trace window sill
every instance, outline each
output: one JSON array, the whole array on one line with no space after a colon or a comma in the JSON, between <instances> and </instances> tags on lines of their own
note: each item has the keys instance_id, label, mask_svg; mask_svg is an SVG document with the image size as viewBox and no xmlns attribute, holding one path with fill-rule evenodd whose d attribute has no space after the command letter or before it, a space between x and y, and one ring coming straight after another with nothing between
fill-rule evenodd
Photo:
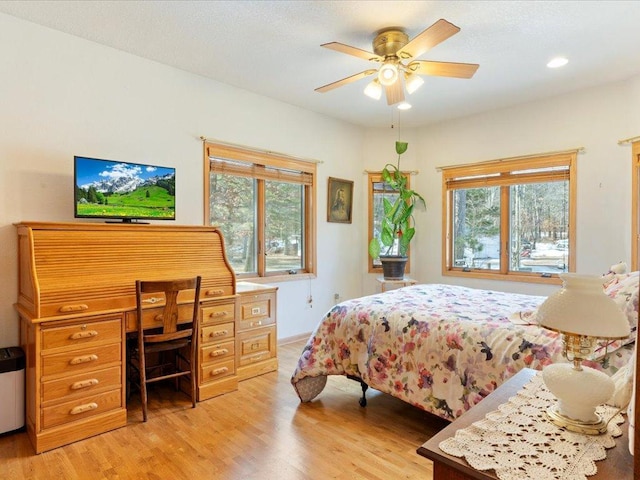
<instances>
[{"instance_id":1,"label":"window sill","mask_svg":"<svg viewBox=\"0 0 640 480\"><path fill-rule=\"evenodd\" d=\"M480 279L502 281L507 281L533 283L557 285L561 285L562 281L556 273L549 277L542 277L541 275L512 273L508 274L486 272L479 270L464 271L461 269L453 269L451 270L444 270L442 273L443 276L448 276Z\"/></svg>"},{"instance_id":2,"label":"window sill","mask_svg":"<svg viewBox=\"0 0 640 480\"><path fill-rule=\"evenodd\" d=\"M284 282L291 281L295 281L311 279L315 279L317 275L310 273L300 273L298 274L275 275L269 276L259 277L241 276L237 276L237 281L243 281L261 284L268 284Z\"/></svg>"}]
</instances>

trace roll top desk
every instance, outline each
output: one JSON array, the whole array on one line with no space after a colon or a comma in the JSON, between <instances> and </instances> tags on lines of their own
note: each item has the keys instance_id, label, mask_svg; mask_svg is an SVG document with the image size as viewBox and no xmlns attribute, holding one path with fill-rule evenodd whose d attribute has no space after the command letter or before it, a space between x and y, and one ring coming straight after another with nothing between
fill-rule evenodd
<instances>
[{"instance_id":1,"label":"roll top desk","mask_svg":"<svg viewBox=\"0 0 640 480\"><path fill-rule=\"evenodd\" d=\"M26 428L37 453L126 425L126 334L137 330L135 283L137 279L150 280L173 279L202 276L198 357L198 401L236 390L239 380L277 369L275 338L275 288L252 284L246 284L238 295L235 275L226 258L222 234L216 227L121 224L24 222L16 225L18 236L18 300L15 306L20 318L20 343L26 355ZM163 304L164 298L148 298L142 321L150 325L154 324ZM187 292L178 302L186 303L194 297ZM248 311L248 320L240 315Z\"/></svg>"}]
</instances>

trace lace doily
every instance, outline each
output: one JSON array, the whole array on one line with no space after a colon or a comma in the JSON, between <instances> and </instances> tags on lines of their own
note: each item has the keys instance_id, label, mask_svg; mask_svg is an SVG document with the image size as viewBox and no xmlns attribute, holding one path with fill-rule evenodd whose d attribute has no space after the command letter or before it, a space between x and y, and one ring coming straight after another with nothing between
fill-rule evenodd
<instances>
[{"instance_id":1,"label":"lace doily","mask_svg":"<svg viewBox=\"0 0 640 480\"><path fill-rule=\"evenodd\" d=\"M545 410L556 401L543 382L539 371L517 394L485 417L466 428L456 431L455 435L441 442L439 446L442 451L457 457L463 457L476 470L494 470L500 480L521 480L527 478L541 480L583 480L597 472L595 461L606 459L606 449L615 446L614 438L623 434L619 425L625 421L616 408L608 406L600 406L597 411L606 420L613 419L609 422L607 432L601 435L585 435L564 430L547 419Z\"/></svg>"}]
</instances>

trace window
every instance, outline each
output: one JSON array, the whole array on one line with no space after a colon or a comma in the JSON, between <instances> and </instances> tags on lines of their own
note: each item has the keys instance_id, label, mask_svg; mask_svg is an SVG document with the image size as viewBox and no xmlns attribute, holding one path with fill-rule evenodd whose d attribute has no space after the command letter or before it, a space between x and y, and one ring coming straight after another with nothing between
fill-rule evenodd
<instances>
[{"instance_id":1,"label":"window","mask_svg":"<svg viewBox=\"0 0 640 480\"><path fill-rule=\"evenodd\" d=\"M237 276L241 278L291 275L300 273L315 274L315 188L316 164L266 152L260 152L221 144L205 143L205 170L207 178L205 182L205 219L210 224L219 226L224 235L227 257Z\"/></svg>"},{"instance_id":2,"label":"window","mask_svg":"<svg viewBox=\"0 0 640 480\"><path fill-rule=\"evenodd\" d=\"M382 220L384 215L383 200L385 197L389 202L394 203L398 196L397 192L388 184L382 180L382 176L381 172L371 172L368 174L369 194L369 229L368 240L374 238L379 238L381 230ZM368 273L382 273L382 267L379 259L373 259L368 255ZM410 273L410 261L408 261L405 267L405 273ZM410 188L410 176L407 174L407 187Z\"/></svg>"},{"instance_id":3,"label":"window","mask_svg":"<svg viewBox=\"0 0 640 480\"><path fill-rule=\"evenodd\" d=\"M559 273L574 270L576 174L576 151L493 161L470 165L443 168L443 274L524 281L546 281Z\"/></svg>"}]
</instances>

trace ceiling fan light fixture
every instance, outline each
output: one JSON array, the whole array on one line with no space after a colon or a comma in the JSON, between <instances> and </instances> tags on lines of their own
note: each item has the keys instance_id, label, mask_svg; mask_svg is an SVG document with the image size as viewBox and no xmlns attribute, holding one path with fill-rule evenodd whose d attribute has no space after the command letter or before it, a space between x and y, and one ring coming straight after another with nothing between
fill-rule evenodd
<instances>
[{"instance_id":1,"label":"ceiling fan light fixture","mask_svg":"<svg viewBox=\"0 0 640 480\"><path fill-rule=\"evenodd\" d=\"M386 61L380 68L378 72L378 79L381 85L386 86L393 85L397 81L398 77L398 67L394 62L390 61Z\"/></svg>"},{"instance_id":2,"label":"ceiling fan light fixture","mask_svg":"<svg viewBox=\"0 0 640 480\"><path fill-rule=\"evenodd\" d=\"M419 74L406 72L405 75L405 86L408 93L411 94L413 93L424 84L424 80L418 75Z\"/></svg>"},{"instance_id":3,"label":"ceiling fan light fixture","mask_svg":"<svg viewBox=\"0 0 640 480\"><path fill-rule=\"evenodd\" d=\"M375 79L366 86L364 90L364 94L373 99L378 100L381 98L382 92L382 87L378 79Z\"/></svg>"},{"instance_id":4,"label":"ceiling fan light fixture","mask_svg":"<svg viewBox=\"0 0 640 480\"><path fill-rule=\"evenodd\" d=\"M408 110L412 108L412 105L409 103L405 101L398 104L397 108L400 110Z\"/></svg>"}]
</instances>

